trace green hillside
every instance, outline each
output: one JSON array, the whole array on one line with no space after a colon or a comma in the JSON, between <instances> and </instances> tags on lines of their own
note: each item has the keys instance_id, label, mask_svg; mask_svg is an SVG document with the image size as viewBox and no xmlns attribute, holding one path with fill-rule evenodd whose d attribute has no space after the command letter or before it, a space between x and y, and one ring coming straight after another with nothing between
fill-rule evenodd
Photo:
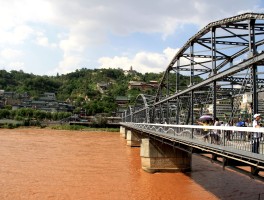
<instances>
[{"instance_id":1,"label":"green hillside","mask_svg":"<svg viewBox=\"0 0 264 200\"><path fill-rule=\"evenodd\" d=\"M84 68L68 74L62 75L57 74L56 76L42 76L25 73L22 71L12 71L8 72L4 70L0 70L0 90L10 91L18 93L28 93L32 99L37 99L45 92L56 93L57 100L62 101L67 101L73 104L77 110L85 110L87 115L93 115L97 113L110 113L118 109L115 100L117 96L125 96L130 98L131 104L139 93L146 93L154 96L156 92L156 88L149 89L142 91L139 89L128 89L129 81L139 81L146 82L155 81L160 82L163 74L149 73L142 74L135 71L132 73L126 75L122 69L86 69ZM107 84L107 88L102 94L96 85L98 84ZM189 79L186 77L186 83L183 82L182 85L188 85L187 83Z\"/></svg>"}]
</instances>

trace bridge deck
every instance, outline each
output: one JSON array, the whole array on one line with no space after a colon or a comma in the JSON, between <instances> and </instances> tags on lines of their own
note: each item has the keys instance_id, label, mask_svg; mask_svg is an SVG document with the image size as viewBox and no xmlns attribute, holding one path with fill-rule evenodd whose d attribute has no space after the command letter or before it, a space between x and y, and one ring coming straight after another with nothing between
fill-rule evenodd
<instances>
[{"instance_id":1,"label":"bridge deck","mask_svg":"<svg viewBox=\"0 0 264 200\"><path fill-rule=\"evenodd\" d=\"M241 163L241 165L247 165L251 166L256 167L261 170L264 170L264 143L262 139L263 137L259 139L259 153L253 153L252 150L254 133L258 133L261 134L264 130L263 128L258 129L246 127L227 127L184 125L151 124L139 123L121 123L121 125L127 128L139 132L137 133L146 134L151 138L158 140L172 146L192 153L199 152L208 152L217 155L226 159L231 159ZM211 134L208 136L208 140L204 138L207 138L202 133L203 128L209 129ZM217 135L212 133L219 129L220 133L217 140L213 139ZM231 131L231 136L230 138L226 136L227 131Z\"/></svg>"}]
</instances>

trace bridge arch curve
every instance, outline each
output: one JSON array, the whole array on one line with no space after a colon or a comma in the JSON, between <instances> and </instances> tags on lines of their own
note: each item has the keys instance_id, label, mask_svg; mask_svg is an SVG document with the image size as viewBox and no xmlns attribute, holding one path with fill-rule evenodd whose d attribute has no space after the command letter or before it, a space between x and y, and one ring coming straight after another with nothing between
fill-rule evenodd
<instances>
[{"instance_id":1,"label":"bridge arch curve","mask_svg":"<svg viewBox=\"0 0 264 200\"><path fill-rule=\"evenodd\" d=\"M132 116L133 118L133 107L130 105L128 105L126 110L124 111L123 116L125 122L132 122L133 120Z\"/></svg>"},{"instance_id":2,"label":"bridge arch curve","mask_svg":"<svg viewBox=\"0 0 264 200\"><path fill-rule=\"evenodd\" d=\"M264 86L263 64L264 38L264 14L254 13L245 13L243 14L213 22L203 28L187 41L183 47L177 52L167 67L165 71L156 94L154 108L165 107L168 109L173 105L177 107L175 114L176 118L175 123L193 124L196 117L204 113L210 113L215 117L220 115L222 117L227 113L230 119L239 118L241 110L237 104L242 101L242 96L245 94L252 96L252 100L247 107L252 107L247 112L251 115L261 111L258 100ZM227 100L230 107L226 111L220 111L217 107L218 101ZM204 105L210 105L212 108L205 108ZM167 112L167 119L172 117ZM185 119L180 119L184 112ZM185 80L187 75L188 81Z\"/></svg>"},{"instance_id":3,"label":"bridge arch curve","mask_svg":"<svg viewBox=\"0 0 264 200\"><path fill-rule=\"evenodd\" d=\"M153 104L154 100L154 96L142 94L139 94L136 99L134 104L133 111L133 121L135 121L135 120L140 123L141 122L149 123L151 122L150 115L150 106Z\"/></svg>"},{"instance_id":4,"label":"bridge arch curve","mask_svg":"<svg viewBox=\"0 0 264 200\"><path fill-rule=\"evenodd\" d=\"M142 94L138 96L133 109L133 122L163 123L182 124L194 124L197 117L203 114L210 114L221 119L234 122L242 117L252 119L253 114L264 112L264 14L256 13L245 13L243 14L220 20L210 23L189 39L175 55L167 67L163 75L156 94L151 103L147 100L146 96Z\"/></svg>"}]
</instances>

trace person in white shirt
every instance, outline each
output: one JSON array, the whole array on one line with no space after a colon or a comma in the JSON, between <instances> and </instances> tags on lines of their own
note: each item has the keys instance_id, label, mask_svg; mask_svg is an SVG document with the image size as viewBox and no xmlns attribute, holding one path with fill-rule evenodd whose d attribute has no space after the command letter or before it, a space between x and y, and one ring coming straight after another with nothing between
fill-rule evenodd
<instances>
[{"instance_id":1,"label":"person in white shirt","mask_svg":"<svg viewBox=\"0 0 264 200\"><path fill-rule=\"evenodd\" d=\"M220 142L220 134L221 134L220 130L213 130L212 142L216 144L219 144ZM214 126L221 126L221 124L219 120L220 119L216 117L215 119Z\"/></svg>"},{"instance_id":2,"label":"person in white shirt","mask_svg":"<svg viewBox=\"0 0 264 200\"><path fill-rule=\"evenodd\" d=\"M252 152L255 153L259 153L259 148L260 138L262 137L262 133L260 132L255 132L253 133L252 144ZM261 115L259 114L254 114L254 118L253 125L254 128L259 128L261 127L259 123L259 122L261 119Z\"/></svg>"},{"instance_id":3,"label":"person in white shirt","mask_svg":"<svg viewBox=\"0 0 264 200\"><path fill-rule=\"evenodd\" d=\"M233 136L232 133L232 131L230 130L226 130L225 133L226 141L231 141ZM229 126L228 127L232 125L232 123L233 122L229 121L225 124L225 126Z\"/></svg>"}]
</instances>

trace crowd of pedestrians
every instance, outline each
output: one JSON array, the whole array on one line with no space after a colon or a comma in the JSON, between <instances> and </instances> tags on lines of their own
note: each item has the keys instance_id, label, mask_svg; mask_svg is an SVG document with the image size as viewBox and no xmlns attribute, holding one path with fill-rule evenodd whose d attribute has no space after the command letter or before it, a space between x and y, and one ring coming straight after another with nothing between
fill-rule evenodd
<instances>
[{"instance_id":1,"label":"crowd of pedestrians","mask_svg":"<svg viewBox=\"0 0 264 200\"><path fill-rule=\"evenodd\" d=\"M260 143L262 139L263 141L263 133L261 132L251 132L243 131L243 129L240 131L225 130L221 130L217 129L211 130L205 127L201 130L205 142L209 142L213 144L221 144L226 141L226 142L234 140L239 141L249 141L251 144L253 153L259 153L260 149ZM258 128L262 127L261 122L261 115L259 114L254 114L253 116L253 120L252 124L251 124L249 119L244 119L240 118L237 122L231 121L229 121L227 115L224 116L224 121L219 121L219 118L215 117L217 118L210 120L197 121L197 124L204 126L224 126L229 127L227 126L247 127L251 127Z\"/></svg>"}]
</instances>

